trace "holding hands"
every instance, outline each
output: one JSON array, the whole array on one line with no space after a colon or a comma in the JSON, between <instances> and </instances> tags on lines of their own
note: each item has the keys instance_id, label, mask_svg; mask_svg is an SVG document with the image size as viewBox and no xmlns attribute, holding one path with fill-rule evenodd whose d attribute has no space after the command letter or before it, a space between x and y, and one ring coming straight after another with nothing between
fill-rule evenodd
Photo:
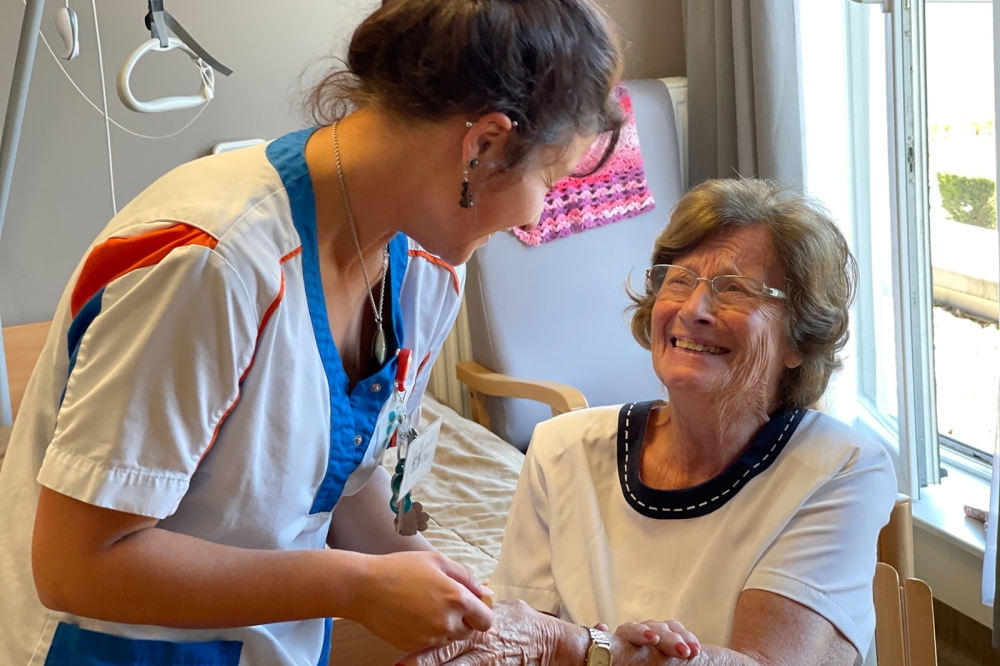
<instances>
[{"instance_id":1,"label":"holding hands","mask_svg":"<svg viewBox=\"0 0 1000 666\"><path fill-rule=\"evenodd\" d=\"M697 638L678 621L661 621L647 620L641 623L630 622L621 624L614 633L619 639L638 647L654 647L665 656L683 659L693 658L699 655L702 649ZM603 631L609 631L606 624L598 624L596 628Z\"/></svg>"},{"instance_id":2,"label":"holding hands","mask_svg":"<svg viewBox=\"0 0 1000 666\"><path fill-rule=\"evenodd\" d=\"M584 666L590 639L585 629L576 625L536 611L522 601L496 603L493 609L493 624L488 631L476 631L470 636L442 647L410 654L400 660L400 666ZM661 664L669 658L690 659L701 654L701 646L696 637L677 621L662 622L650 620L642 623L625 623L616 630L612 648L615 664L650 665ZM606 625L597 625L598 630L607 631Z\"/></svg>"}]
</instances>

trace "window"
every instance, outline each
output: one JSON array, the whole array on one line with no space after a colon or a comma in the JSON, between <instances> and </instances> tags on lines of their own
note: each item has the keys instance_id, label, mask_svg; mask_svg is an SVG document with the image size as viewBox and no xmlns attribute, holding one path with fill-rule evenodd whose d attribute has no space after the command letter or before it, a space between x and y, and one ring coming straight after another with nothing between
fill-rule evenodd
<instances>
[{"instance_id":1,"label":"window","mask_svg":"<svg viewBox=\"0 0 1000 666\"><path fill-rule=\"evenodd\" d=\"M1000 396L1000 336L998 329L997 285L1000 274L1000 242L996 229L996 158L993 9L991 0L895 0L892 12L884 15L879 5L850 5L848 17L855 250L862 278L855 316L855 352L858 369L859 425L897 446L911 492L938 479L940 458L986 475L995 444Z\"/></svg>"},{"instance_id":2,"label":"window","mask_svg":"<svg viewBox=\"0 0 1000 666\"><path fill-rule=\"evenodd\" d=\"M996 220L996 155L992 2L951 2L938 0L926 4L926 70L929 214L934 295L933 327L938 429L942 445L989 463L996 435L1000 357L997 342L997 280L1000 273Z\"/></svg>"}]
</instances>

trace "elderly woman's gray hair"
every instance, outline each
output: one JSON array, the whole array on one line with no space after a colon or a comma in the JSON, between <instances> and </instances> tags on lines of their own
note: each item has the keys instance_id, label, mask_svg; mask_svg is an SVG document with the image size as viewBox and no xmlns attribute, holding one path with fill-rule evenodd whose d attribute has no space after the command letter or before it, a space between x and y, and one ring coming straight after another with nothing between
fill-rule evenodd
<instances>
[{"instance_id":1,"label":"elderly woman's gray hair","mask_svg":"<svg viewBox=\"0 0 1000 666\"><path fill-rule=\"evenodd\" d=\"M803 358L802 365L785 371L778 396L781 407L798 408L811 406L823 395L833 372L841 368L837 354L846 346L849 335L849 311L854 299L858 275L857 266L846 241L828 211L816 200L771 181L756 179L723 179L704 182L690 190L678 203L667 226L655 241L651 264L669 264L724 228L762 224L769 230L777 256L785 271L787 281L781 288L787 293L785 324L788 346ZM657 295L647 291L631 292L632 334L643 348L650 349L651 312Z\"/></svg>"}]
</instances>

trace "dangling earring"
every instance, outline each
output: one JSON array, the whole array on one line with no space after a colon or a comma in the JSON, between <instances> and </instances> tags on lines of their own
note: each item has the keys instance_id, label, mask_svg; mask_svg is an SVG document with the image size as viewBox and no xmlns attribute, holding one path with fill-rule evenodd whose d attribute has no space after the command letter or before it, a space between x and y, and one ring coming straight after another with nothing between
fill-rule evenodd
<instances>
[{"instance_id":1,"label":"dangling earring","mask_svg":"<svg viewBox=\"0 0 1000 666\"><path fill-rule=\"evenodd\" d=\"M469 190L469 184L468 169L463 168L463 180L461 198L459 203L461 207L467 209L473 207L474 203ZM469 161L469 168L473 170L478 167L479 163L478 159L474 158Z\"/></svg>"}]
</instances>

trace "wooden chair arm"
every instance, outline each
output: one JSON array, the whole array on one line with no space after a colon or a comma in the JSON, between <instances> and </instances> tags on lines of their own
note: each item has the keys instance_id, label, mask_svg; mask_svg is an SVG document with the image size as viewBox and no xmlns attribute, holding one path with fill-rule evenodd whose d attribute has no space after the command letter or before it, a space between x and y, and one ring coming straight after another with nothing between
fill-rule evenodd
<instances>
[{"instance_id":1,"label":"wooden chair arm","mask_svg":"<svg viewBox=\"0 0 1000 666\"><path fill-rule=\"evenodd\" d=\"M912 508L910 498L904 495L898 495L887 525L882 528L878 541L878 560L892 566L898 573L902 580L910 579L915 577L913 545Z\"/></svg>"},{"instance_id":2,"label":"wooden chair arm","mask_svg":"<svg viewBox=\"0 0 1000 666\"><path fill-rule=\"evenodd\" d=\"M464 361L456 364L457 379L469 388L470 394L473 420L491 430L485 398L489 396L528 399L544 403L551 408L553 416L588 407L586 399L580 391L568 385L553 381L533 379L521 379L494 372L474 361Z\"/></svg>"}]
</instances>

